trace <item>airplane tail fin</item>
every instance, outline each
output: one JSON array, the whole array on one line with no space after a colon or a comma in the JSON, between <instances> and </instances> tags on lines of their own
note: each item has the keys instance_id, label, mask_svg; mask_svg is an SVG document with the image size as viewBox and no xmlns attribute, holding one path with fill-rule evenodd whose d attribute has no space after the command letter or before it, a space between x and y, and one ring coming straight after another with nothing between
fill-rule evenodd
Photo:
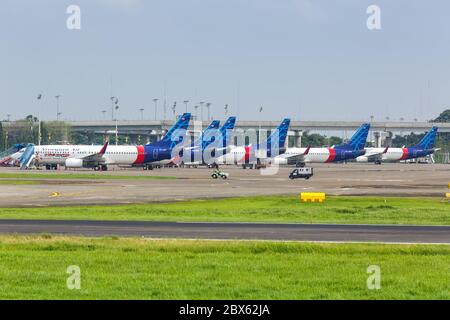
<instances>
[{"instance_id":1,"label":"airplane tail fin","mask_svg":"<svg viewBox=\"0 0 450 320\"><path fill-rule=\"evenodd\" d=\"M231 136L231 134L235 126L236 118L237 117L231 116L233 117L229 117L222 127L221 126L220 131L223 141L222 147L226 148L228 146Z\"/></svg>"},{"instance_id":2,"label":"airplane tail fin","mask_svg":"<svg viewBox=\"0 0 450 320\"><path fill-rule=\"evenodd\" d=\"M212 142L211 141L214 131L215 133L218 128L219 128L220 122L219 120L213 120L211 123L203 132L200 139L200 143L203 149ZM194 145L200 145L195 143L194 143Z\"/></svg>"},{"instance_id":3,"label":"airplane tail fin","mask_svg":"<svg viewBox=\"0 0 450 320\"><path fill-rule=\"evenodd\" d=\"M281 123L275 131L270 135L266 141L267 149L270 149L272 145L277 145L279 149L280 148L284 148L290 123L290 119L286 118Z\"/></svg>"},{"instance_id":4,"label":"airplane tail fin","mask_svg":"<svg viewBox=\"0 0 450 320\"><path fill-rule=\"evenodd\" d=\"M439 127L434 126L422 139L417 146L418 147L425 149L432 149L434 146L437 134L438 128Z\"/></svg>"},{"instance_id":5,"label":"airplane tail fin","mask_svg":"<svg viewBox=\"0 0 450 320\"><path fill-rule=\"evenodd\" d=\"M35 156L35 150L34 145L30 143L31 144L28 144L24 152L20 158L19 157L20 165L20 169L25 170L23 169L28 169L28 168L30 164L33 160Z\"/></svg>"},{"instance_id":6,"label":"airplane tail fin","mask_svg":"<svg viewBox=\"0 0 450 320\"><path fill-rule=\"evenodd\" d=\"M217 129L219 128L220 122L219 120L213 120L211 123L204 131L205 132L211 129Z\"/></svg>"},{"instance_id":7,"label":"airplane tail fin","mask_svg":"<svg viewBox=\"0 0 450 320\"><path fill-rule=\"evenodd\" d=\"M177 139L174 139L172 137L176 131L181 130L187 130L190 121L191 115L190 113L185 113L181 116L180 116L176 123L171 127L161 140L157 142L157 144L172 143L172 142Z\"/></svg>"},{"instance_id":8,"label":"airplane tail fin","mask_svg":"<svg viewBox=\"0 0 450 320\"><path fill-rule=\"evenodd\" d=\"M361 125L361 126L353 135L348 143L344 144L345 147L349 147L353 150L363 150L366 142L370 127L370 124L366 123L365 123Z\"/></svg>"}]
</instances>

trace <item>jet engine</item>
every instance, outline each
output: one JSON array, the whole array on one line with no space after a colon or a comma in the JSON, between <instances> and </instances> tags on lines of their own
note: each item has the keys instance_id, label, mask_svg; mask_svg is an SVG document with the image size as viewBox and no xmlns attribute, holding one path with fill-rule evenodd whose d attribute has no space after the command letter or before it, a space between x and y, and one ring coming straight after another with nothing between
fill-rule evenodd
<instances>
[{"instance_id":1,"label":"jet engine","mask_svg":"<svg viewBox=\"0 0 450 320\"><path fill-rule=\"evenodd\" d=\"M78 159L68 158L70 159L66 159L65 163L65 167L70 168L82 168L83 166L83 161L82 159Z\"/></svg>"}]
</instances>

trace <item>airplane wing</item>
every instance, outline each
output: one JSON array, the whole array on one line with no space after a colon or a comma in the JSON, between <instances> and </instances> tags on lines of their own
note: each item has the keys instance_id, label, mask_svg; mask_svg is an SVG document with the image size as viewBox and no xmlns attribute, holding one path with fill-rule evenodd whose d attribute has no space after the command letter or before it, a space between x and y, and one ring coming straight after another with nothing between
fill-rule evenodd
<instances>
[{"instance_id":1,"label":"airplane wing","mask_svg":"<svg viewBox=\"0 0 450 320\"><path fill-rule=\"evenodd\" d=\"M107 140L106 142L100 151L97 153L92 154L84 156L85 157L77 158L84 160L88 162L96 162L101 163L105 162L106 159L103 157L106 152L109 143Z\"/></svg>"},{"instance_id":2,"label":"airplane wing","mask_svg":"<svg viewBox=\"0 0 450 320\"><path fill-rule=\"evenodd\" d=\"M369 152L364 154L365 158L366 156L370 163L370 161L381 161L384 154L385 154L388 152L389 146L388 146L381 152Z\"/></svg>"},{"instance_id":3,"label":"airplane wing","mask_svg":"<svg viewBox=\"0 0 450 320\"><path fill-rule=\"evenodd\" d=\"M309 144L308 146L304 152L300 154L286 154L279 155L279 157L287 159L289 164L296 163L300 163L305 162L305 159L306 157L309 153L311 147Z\"/></svg>"}]
</instances>

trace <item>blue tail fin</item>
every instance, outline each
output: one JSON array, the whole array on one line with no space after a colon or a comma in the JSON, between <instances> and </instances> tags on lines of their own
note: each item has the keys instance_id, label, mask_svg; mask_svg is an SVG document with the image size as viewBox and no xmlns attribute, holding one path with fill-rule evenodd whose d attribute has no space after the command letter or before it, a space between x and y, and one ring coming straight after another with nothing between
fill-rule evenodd
<instances>
[{"instance_id":1,"label":"blue tail fin","mask_svg":"<svg viewBox=\"0 0 450 320\"><path fill-rule=\"evenodd\" d=\"M204 131L205 132L211 129L217 129L219 128L220 122L219 120L213 120L211 123Z\"/></svg>"},{"instance_id":2,"label":"blue tail fin","mask_svg":"<svg viewBox=\"0 0 450 320\"><path fill-rule=\"evenodd\" d=\"M175 140L171 136L178 130L187 130L190 121L191 115L190 113L185 113L181 116L180 116L176 123L172 126L161 140L156 143L157 144L162 144L171 143Z\"/></svg>"},{"instance_id":3,"label":"blue tail fin","mask_svg":"<svg viewBox=\"0 0 450 320\"><path fill-rule=\"evenodd\" d=\"M209 126L204 130L200 138L200 139L201 140L196 143L193 144L196 146L197 146L201 144L202 148L203 149L204 149L211 143L212 133L218 129L220 124L220 121L218 120L213 120Z\"/></svg>"},{"instance_id":4,"label":"blue tail fin","mask_svg":"<svg viewBox=\"0 0 450 320\"><path fill-rule=\"evenodd\" d=\"M341 147L348 148L352 150L360 150L364 149L369 131L370 127L370 124L366 123L364 123L354 134L351 138L349 142L343 145L341 145Z\"/></svg>"},{"instance_id":5,"label":"blue tail fin","mask_svg":"<svg viewBox=\"0 0 450 320\"><path fill-rule=\"evenodd\" d=\"M231 134L235 126L236 119L237 118L233 116L228 118L224 125L220 128L220 132L223 139L223 142L222 147L227 147L231 137Z\"/></svg>"},{"instance_id":6,"label":"blue tail fin","mask_svg":"<svg viewBox=\"0 0 450 320\"><path fill-rule=\"evenodd\" d=\"M438 127L434 126L422 139L417 146L418 147L425 149L432 149L434 146L438 129Z\"/></svg>"},{"instance_id":7,"label":"blue tail fin","mask_svg":"<svg viewBox=\"0 0 450 320\"><path fill-rule=\"evenodd\" d=\"M21 157L19 158L20 166L21 169L27 169L35 152L35 149L33 144L28 144L28 145L25 150Z\"/></svg>"},{"instance_id":8,"label":"blue tail fin","mask_svg":"<svg viewBox=\"0 0 450 320\"><path fill-rule=\"evenodd\" d=\"M275 131L271 134L263 145L267 146L267 149L271 149L273 144L274 146L278 146L278 148L282 148L285 146L285 142L287 137L288 130L290 125L290 119L286 118L281 123Z\"/></svg>"}]
</instances>

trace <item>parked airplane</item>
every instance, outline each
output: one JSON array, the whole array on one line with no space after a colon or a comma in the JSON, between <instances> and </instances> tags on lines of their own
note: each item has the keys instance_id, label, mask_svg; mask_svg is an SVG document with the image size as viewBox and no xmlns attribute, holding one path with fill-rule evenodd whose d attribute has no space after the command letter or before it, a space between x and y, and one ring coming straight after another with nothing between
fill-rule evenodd
<instances>
[{"instance_id":1,"label":"parked airplane","mask_svg":"<svg viewBox=\"0 0 450 320\"><path fill-rule=\"evenodd\" d=\"M186 112L179 118L175 124L165 135L160 141L146 145L134 146L108 146L108 142L101 146L71 145L47 145L37 146L30 144L21 153L20 159L21 168L26 169L33 161L38 165L45 165L47 169L56 169L58 165L62 165L68 168L92 168L95 170L107 170L107 166L111 164L122 165L143 165L145 169L150 168L153 162L171 161L172 155L172 151L185 137L186 131L189 125L191 114Z\"/></svg>"},{"instance_id":2,"label":"parked airplane","mask_svg":"<svg viewBox=\"0 0 450 320\"><path fill-rule=\"evenodd\" d=\"M15 145L8 149L2 152L0 152L0 166L12 166L16 164L21 154L20 151L21 150L26 146L22 144L15 144Z\"/></svg>"},{"instance_id":3,"label":"parked airplane","mask_svg":"<svg viewBox=\"0 0 450 320\"><path fill-rule=\"evenodd\" d=\"M188 150L184 149L183 152L188 152L183 157L182 164L189 166L196 166L206 164L212 164L210 160L205 158L208 151L212 153L212 157L209 158L215 158L215 156L221 154L226 153L227 148L230 140L231 134L235 126L236 118L232 116L228 118L224 125L218 130L215 128L209 128L205 130L202 136L202 141L201 145L198 143ZM207 149L213 142L212 150ZM219 141L215 142L217 138Z\"/></svg>"},{"instance_id":4,"label":"parked airplane","mask_svg":"<svg viewBox=\"0 0 450 320\"><path fill-rule=\"evenodd\" d=\"M274 157L275 157L284 152L285 148L285 143L290 123L290 119L284 119L275 131L264 142L254 146L250 145L242 146L231 146L226 154L218 157L214 162L218 164L234 164L241 165L245 169L248 167L253 168L261 162L265 162Z\"/></svg>"},{"instance_id":5,"label":"parked airplane","mask_svg":"<svg viewBox=\"0 0 450 320\"><path fill-rule=\"evenodd\" d=\"M435 125L422 139L419 143L415 146L407 148L393 148L389 147L383 148L366 148L366 153L363 155L356 158L356 162L372 162L376 164L380 164L383 162L391 162L412 159L426 156L432 154L439 149L434 148L434 145L438 129Z\"/></svg>"},{"instance_id":6,"label":"parked airplane","mask_svg":"<svg viewBox=\"0 0 450 320\"><path fill-rule=\"evenodd\" d=\"M285 153L275 157L274 162L276 164L294 164L300 167L304 166L307 163L322 163L339 162L357 158L357 157L365 154L364 148L370 127L370 124L365 123L357 130L348 143L328 148L312 148L309 146L306 148L288 148Z\"/></svg>"}]
</instances>

